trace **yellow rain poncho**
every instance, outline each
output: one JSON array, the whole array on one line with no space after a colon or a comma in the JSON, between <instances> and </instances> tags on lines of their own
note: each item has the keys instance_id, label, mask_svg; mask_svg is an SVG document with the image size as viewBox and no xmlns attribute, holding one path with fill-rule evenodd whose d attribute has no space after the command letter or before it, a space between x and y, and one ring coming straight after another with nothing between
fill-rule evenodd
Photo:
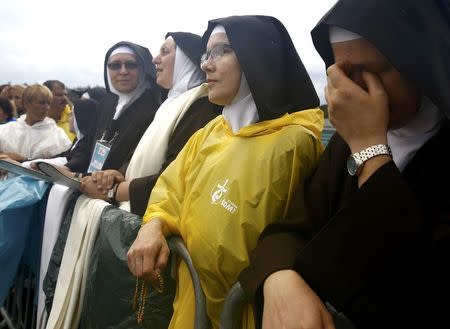
<instances>
[{"instance_id":1,"label":"yellow rain poncho","mask_svg":"<svg viewBox=\"0 0 450 329\"><path fill-rule=\"evenodd\" d=\"M323 114L318 108L285 115L277 119L259 122L243 128L235 136L221 115L193 135L175 160L159 178L153 190L143 222L147 222L153 218L158 217L167 223L171 233L182 237L197 269L206 298L208 314L214 328L218 328L218 323L226 294L236 281L241 270L249 264L249 252L256 246L259 235L268 224L284 216L295 187L309 175L316 165L322 150L320 136L323 125ZM178 268L177 293L174 303L174 314L169 328L192 328L195 308L192 282L186 266L182 262ZM252 313L250 309L244 313L243 328L254 328Z\"/></svg>"},{"instance_id":2,"label":"yellow rain poncho","mask_svg":"<svg viewBox=\"0 0 450 329\"><path fill-rule=\"evenodd\" d=\"M57 124L58 127L62 128L72 142L75 140L76 135L71 131L70 126L70 121L73 114L72 108L67 104L61 114L61 116Z\"/></svg>"}]
</instances>

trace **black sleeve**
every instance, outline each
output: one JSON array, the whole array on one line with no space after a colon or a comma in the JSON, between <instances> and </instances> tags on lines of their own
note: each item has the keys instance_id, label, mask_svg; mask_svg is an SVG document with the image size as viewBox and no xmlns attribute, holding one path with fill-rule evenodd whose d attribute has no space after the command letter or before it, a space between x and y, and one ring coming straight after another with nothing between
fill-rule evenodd
<instances>
[{"instance_id":1,"label":"black sleeve","mask_svg":"<svg viewBox=\"0 0 450 329\"><path fill-rule=\"evenodd\" d=\"M387 261L386 254L399 249L404 242L415 238L419 227L418 208L412 207L406 215L414 216L405 220L402 216L404 205L415 200L392 161L380 169L358 190L356 178L349 177L346 170L346 159L350 151L341 139L335 136L331 140L320 161L316 171L296 196L295 204L291 207L306 207L303 218L296 217L294 210L289 217L270 225L264 230L257 247L252 253L250 266L242 272L239 279L254 306L257 322L261 320L263 303L262 288L265 279L274 272L283 269L295 269L324 301L329 301L336 307L340 307L363 286L367 283L368 278L383 261ZM392 221L397 216L402 218L390 226L390 231L385 229L386 224ZM400 234L400 227L404 228L404 234ZM389 188L385 181L390 182Z\"/></svg>"},{"instance_id":2,"label":"black sleeve","mask_svg":"<svg viewBox=\"0 0 450 329\"><path fill-rule=\"evenodd\" d=\"M86 172L89 166L92 149L92 143L93 135L89 135L83 137L76 145L74 149L70 151L67 157L68 161L65 166L69 168L73 172Z\"/></svg>"},{"instance_id":3,"label":"black sleeve","mask_svg":"<svg viewBox=\"0 0 450 329\"><path fill-rule=\"evenodd\" d=\"M448 323L447 315L450 289L448 258L450 247L450 200L448 190L441 188L450 185L450 174L448 170L450 130L447 123L437 135L428 141L415 155L413 159L401 173L392 161L381 167L360 188L353 191L345 191L345 184L337 184L342 188L341 199L335 206L329 207L328 221L312 239L298 252L294 267L323 300L330 302L349 317L358 328L379 328L383 327L402 328L424 327L432 328L445 327ZM310 198L308 203L311 210L314 200Z\"/></svg>"},{"instance_id":4,"label":"black sleeve","mask_svg":"<svg viewBox=\"0 0 450 329\"><path fill-rule=\"evenodd\" d=\"M105 116L101 116L106 112L105 108L113 106L115 99L115 95L108 94L96 107L96 112L91 114L89 117L89 121L88 130L85 136L83 136L72 150L70 150L67 156L68 161L66 165L72 172L79 172L86 173L89 166L92 153L95 145L98 129L104 127L101 123L105 121Z\"/></svg>"},{"instance_id":5,"label":"black sleeve","mask_svg":"<svg viewBox=\"0 0 450 329\"><path fill-rule=\"evenodd\" d=\"M345 161L350 152L340 137L333 137L325 151L313 176L306 185L303 199L306 205L306 218L291 217L268 226L263 233L258 246L252 253L249 267L242 272L239 279L255 308L256 322L260 323L263 307L262 285L269 274L281 269L293 269L299 273L323 301L327 301L350 318L358 328L378 328L385 327L410 328L421 321L439 321L438 316L444 314L439 307L449 289L448 279L442 280L444 269L443 254L448 251L450 233L448 193L437 192L441 183L448 187L450 176L445 168L450 161L447 156L441 156L441 161L430 162L431 157L446 148L441 144L435 147L428 147L429 154L419 152L415 157L415 169L400 173L393 161L381 167L358 189L356 179L347 174ZM439 228L441 246L432 241L432 226L439 217L441 222L446 221L445 229ZM434 164L436 168L431 168L429 163Z\"/></svg>"},{"instance_id":6,"label":"black sleeve","mask_svg":"<svg viewBox=\"0 0 450 329\"><path fill-rule=\"evenodd\" d=\"M423 226L423 215L415 196L392 161L375 172L362 187L352 194L342 207L337 210L320 230L301 250L296 256L295 268L322 298L330 301L336 306L343 306L375 276L389 267L393 268L397 267L393 263L395 256L406 255L414 250L414 246L421 241L421 230ZM399 263L403 260L397 259Z\"/></svg>"}]
</instances>

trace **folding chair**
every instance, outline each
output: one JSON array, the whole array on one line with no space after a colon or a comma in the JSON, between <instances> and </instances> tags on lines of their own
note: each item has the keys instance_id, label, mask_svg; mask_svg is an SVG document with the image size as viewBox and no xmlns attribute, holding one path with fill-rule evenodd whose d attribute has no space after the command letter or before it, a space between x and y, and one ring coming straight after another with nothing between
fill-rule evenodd
<instances>
[{"instance_id":1,"label":"folding chair","mask_svg":"<svg viewBox=\"0 0 450 329\"><path fill-rule=\"evenodd\" d=\"M221 316L220 323L220 329L236 329L240 328L241 323L242 319L242 312L244 307L246 303L246 297L242 287L238 281L233 286L227 295ZM330 303L326 302L326 306L333 318L336 329L357 329L346 316L342 313L337 311Z\"/></svg>"},{"instance_id":2,"label":"folding chair","mask_svg":"<svg viewBox=\"0 0 450 329\"><path fill-rule=\"evenodd\" d=\"M169 247L171 251L178 256L180 256L187 266L191 275L194 287L195 301L195 316L194 329L207 329L211 328L210 322L206 310L206 305L205 296L202 289L199 278L188 251L184 244L183 240L179 237L170 237L168 240ZM239 328L241 322L243 309L246 303L246 298L243 289L238 281L231 289L227 295L222 312L220 322L220 329L226 329ZM174 257L171 261L176 261ZM176 268L174 265L172 268Z\"/></svg>"},{"instance_id":3,"label":"folding chair","mask_svg":"<svg viewBox=\"0 0 450 329\"><path fill-rule=\"evenodd\" d=\"M191 258L187 249L184 244L183 240L179 236L175 236L168 239L168 244L171 251L182 259L186 264L190 273L194 288L195 302L195 308L194 329L210 329L211 325L206 311L206 302L204 293L202 288L200 282L197 271L196 271ZM176 258L172 257L172 262L176 262ZM172 269L176 268L173 263Z\"/></svg>"},{"instance_id":4,"label":"folding chair","mask_svg":"<svg viewBox=\"0 0 450 329\"><path fill-rule=\"evenodd\" d=\"M219 329L230 329L239 328L241 324L242 319L242 315L243 309L246 303L246 298L243 290L239 282L236 282L232 287L228 293L226 298L224 304L220 320Z\"/></svg>"}]
</instances>

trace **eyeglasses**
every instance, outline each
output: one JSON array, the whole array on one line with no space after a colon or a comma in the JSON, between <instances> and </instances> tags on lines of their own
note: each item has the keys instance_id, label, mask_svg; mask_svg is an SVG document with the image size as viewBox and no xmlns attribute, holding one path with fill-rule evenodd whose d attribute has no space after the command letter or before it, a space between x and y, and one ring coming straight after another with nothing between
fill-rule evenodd
<instances>
[{"instance_id":1,"label":"eyeglasses","mask_svg":"<svg viewBox=\"0 0 450 329\"><path fill-rule=\"evenodd\" d=\"M210 59L212 60L210 61L215 61L221 58L224 54L225 53L232 51L232 46L228 44L218 44L208 51L202 55L200 62L201 65L203 65Z\"/></svg>"},{"instance_id":2,"label":"eyeglasses","mask_svg":"<svg viewBox=\"0 0 450 329\"><path fill-rule=\"evenodd\" d=\"M124 66L126 70L134 70L138 68L139 66L139 64L135 62L128 61L126 62L115 61L113 62L107 63L107 66L109 69L114 71L119 70Z\"/></svg>"}]
</instances>

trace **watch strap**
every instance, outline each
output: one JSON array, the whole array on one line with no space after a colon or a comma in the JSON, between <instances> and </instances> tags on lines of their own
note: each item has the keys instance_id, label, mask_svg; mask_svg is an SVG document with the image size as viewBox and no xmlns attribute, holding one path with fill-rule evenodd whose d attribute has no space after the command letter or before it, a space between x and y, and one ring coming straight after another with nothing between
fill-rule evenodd
<instances>
[{"instance_id":1,"label":"watch strap","mask_svg":"<svg viewBox=\"0 0 450 329\"><path fill-rule=\"evenodd\" d=\"M352 176L358 176L360 173L365 162L370 159L376 156L381 155L387 155L392 156L391 150L389 146L384 144L378 144L369 147L359 152L353 154L348 157L347 162L347 167L348 173Z\"/></svg>"},{"instance_id":2,"label":"watch strap","mask_svg":"<svg viewBox=\"0 0 450 329\"><path fill-rule=\"evenodd\" d=\"M385 144L378 144L369 147L359 152L353 154L352 156L356 157L362 161L363 163L372 158L379 155L387 155L392 156L392 154L391 150L389 146Z\"/></svg>"}]
</instances>

